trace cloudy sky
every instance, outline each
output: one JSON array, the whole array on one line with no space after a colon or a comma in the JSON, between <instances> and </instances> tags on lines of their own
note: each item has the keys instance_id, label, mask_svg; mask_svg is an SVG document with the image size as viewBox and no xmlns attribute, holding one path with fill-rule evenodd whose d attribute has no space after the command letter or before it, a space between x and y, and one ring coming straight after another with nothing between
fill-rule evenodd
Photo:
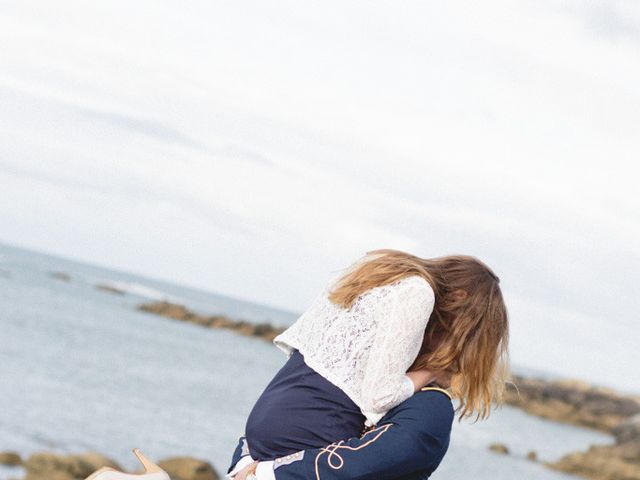
<instances>
[{"instance_id":1,"label":"cloudy sky","mask_svg":"<svg viewBox=\"0 0 640 480\"><path fill-rule=\"evenodd\" d=\"M26 1L0 3L0 241L164 279L299 312L329 278L370 249L395 247L426 257L455 253L477 255L499 273L512 318L512 358L521 365L597 379L622 388L640 384L637 353L640 269L640 202L637 161L640 148L640 3L630 1L491 1L487 2L361 1L119 1Z\"/></svg>"}]
</instances>

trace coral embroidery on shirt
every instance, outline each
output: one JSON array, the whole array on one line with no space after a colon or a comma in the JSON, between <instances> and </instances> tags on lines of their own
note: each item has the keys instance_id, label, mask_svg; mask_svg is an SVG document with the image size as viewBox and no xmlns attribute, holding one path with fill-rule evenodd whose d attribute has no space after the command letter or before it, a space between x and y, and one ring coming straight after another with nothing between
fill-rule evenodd
<instances>
[{"instance_id":1,"label":"coral embroidery on shirt","mask_svg":"<svg viewBox=\"0 0 640 480\"><path fill-rule=\"evenodd\" d=\"M344 460L337 450L343 450L358 451L373 443L381 437L393 424L389 423L373 429L367 432L366 435L372 435L372 438L357 447L352 447L348 445L343 445L344 440L332 444L326 447L321 448L315 459L315 466L316 480L320 480L319 465L320 457L326 454L327 465L335 470L343 468Z\"/></svg>"}]
</instances>

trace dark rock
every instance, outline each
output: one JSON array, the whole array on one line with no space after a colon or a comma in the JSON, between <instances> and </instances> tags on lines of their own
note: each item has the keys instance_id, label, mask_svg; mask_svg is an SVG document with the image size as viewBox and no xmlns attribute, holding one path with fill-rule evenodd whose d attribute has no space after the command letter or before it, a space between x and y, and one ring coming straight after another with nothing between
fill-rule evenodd
<instances>
[{"instance_id":1,"label":"dark rock","mask_svg":"<svg viewBox=\"0 0 640 480\"><path fill-rule=\"evenodd\" d=\"M209 317L209 326L213 328L230 328L231 326L234 322L230 319L226 317L222 316L213 316Z\"/></svg>"},{"instance_id":2,"label":"dark rock","mask_svg":"<svg viewBox=\"0 0 640 480\"><path fill-rule=\"evenodd\" d=\"M509 454L509 450L507 446L501 443L494 443L489 446L489 450L490 450L497 453L504 454Z\"/></svg>"},{"instance_id":3,"label":"dark rock","mask_svg":"<svg viewBox=\"0 0 640 480\"><path fill-rule=\"evenodd\" d=\"M68 468L68 463L63 456L48 452L36 452L28 457L24 463L24 466L27 472L27 479L36 478L44 478L48 475L52 475L56 472L61 472L65 473L72 478Z\"/></svg>"},{"instance_id":4,"label":"dark rock","mask_svg":"<svg viewBox=\"0 0 640 480\"><path fill-rule=\"evenodd\" d=\"M533 414L561 422L574 424L597 429L606 432L610 432L622 421L633 415L640 413L640 399L621 395L611 390L592 386L584 382L565 380L557 380L549 381L518 376L514 376L514 382L518 389L507 383L506 402Z\"/></svg>"},{"instance_id":5,"label":"dark rock","mask_svg":"<svg viewBox=\"0 0 640 480\"><path fill-rule=\"evenodd\" d=\"M118 288L111 285L105 284L96 284L95 287L96 289L109 293L119 295L125 295L127 291Z\"/></svg>"},{"instance_id":6,"label":"dark rock","mask_svg":"<svg viewBox=\"0 0 640 480\"><path fill-rule=\"evenodd\" d=\"M614 428L612 432L618 443L635 442L640 444L640 415L636 415L626 420L621 422Z\"/></svg>"},{"instance_id":7,"label":"dark rock","mask_svg":"<svg viewBox=\"0 0 640 480\"><path fill-rule=\"evenodd\" d=\"M246 335L253 335L255 331L255 324L242 320L234 322L236 323L231 326L232 329L241 334Z\"/></svg>"},{"instance_id":8,"label":"dark rock","mask_svg":"<svg viewBox=\"0 0 640 480\"><path fill-rule=\"evenodd\" d=\"M50 276L55 279L62 281L68 282L71 280L71 276L67 273L66 272L52 271L54 272L49 272Z\"/></svg>"},{"instance_id":9,"label":"dark rock","mask_svg":"<svg viewBox=\"0 0 640 480\"><path fill-rule=\"evenodd\" d=\"M626 447L618 445L614 446L593 446L586 452L578 452L567 455L555 462L545 464L554 469L568 473L579 475L594 480L640 480L640 457L632 458L628 458L625 454Z\"/></svg>"},{"instance_id":10,"label":"dark rock","mask_svg":"<svg viewBox=\"0 0 640 480\"><path fill-rule=\"evenodd\" d=\"M27 474L24 480L71 480L84 479L96 470L104 466L109 466L113 468L120 469L118 465L110 459L96 452L88 452L80 454L70 455L62 455L49 452L36 452L28 457L24 463Z\"/></svg>"},{"instance_id":11,"label":"dark rock","mask_svg":"<svg viewBox=\"0 0 640 480\"><path fill-rule=\"evenodd\" d=\"M284 331L284 328L274 326L268 323L262 323L256 324L242 319L234 320L222 315L204 316L191 311L183 306L164 301L141 304L138 308L143 311L175 319L192 323L211 328L222 328L232 330L239 334L257 337L265 340L271 342L276 336Z\"/></svg>"},{"instance_id":12,"label":"dark rock","mask_svg":"<svg viewBox=\"0 0 640 480\"><path fill-rule=\"evenodd\" d=\"M254 327L254 333L252 333L256 336L264 336L270 334L274 329L274 328L271 324L265 323L259 323L261 324L256 324Z\"/></svg>"},{"instance_id":13,"label":"dark rock","mask_svg":"<svg viewBox=\"0 0 640 480\"><path fill-rule=\"evenodd\" d=\"M220 477L210 463L191 457L172 457L158 462L158 466L167 472L172 480L218 480Z\"/></svg>"},{"instance_id":14,"label":"dark rock","mask_svg":"<svg viewBox=\"0 0 640 480\"><path fill-rule=\"evenodd\" d=\"M118 464L109 458L97 452L84 452L86 453L75 454L66 456L70 473L75 477L84 479L92 473L102 467L106 466L120 470L121 468Z\"/></svg>"},{"instance_id":15,"label":"dark rock","mask_svg":"<svg viewBox=\"0 0 640 480\"><path fill-rule=\"evenodd\" d=\"M617 444L605 446L593 446L586 452L576 452L565 456L556 462L546 463L550 468L596 480L640 480L640 399L633 396L624 396L612 390L590 385L584 382L565 380L545 380L515 376L514 381L518 389L507 384L506 402L533 414L556 421L594 428L614 435Z\"/></svg>"},{"instance_id":16,"label":"dark rock","mask_svg":"<svg viewBox=\"0 0 640 480\"><path fill-rule=\"evenodd\" d=\"M0 464L11 466L19 466L23 464L22 460L20 456L17 452L9 451L0 452Z\"/></svg>"}]
</instances>

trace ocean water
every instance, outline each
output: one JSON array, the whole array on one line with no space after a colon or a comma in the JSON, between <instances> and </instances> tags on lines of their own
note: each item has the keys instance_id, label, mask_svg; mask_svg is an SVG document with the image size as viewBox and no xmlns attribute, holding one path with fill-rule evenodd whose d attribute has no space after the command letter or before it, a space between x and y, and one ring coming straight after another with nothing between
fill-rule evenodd
<instances>
[{"instance_id":1,"label":"ocean water","mask_svg":"<svg viewBox=\"0 0 640 480\"><path fill-rule=\"evenodd\" d=\"M287 358L270 343L221 330L208 329L137 311L137 304L163 298L182 303L204 313L219 313L256 322L268 321L285 326L295 320L297 314L128 274L95 267L26 250L0 245L0 375L3 387L0 397L0 451L15 450L25 456L40 450L71 453L93 450L106 454L126 468L138 468L130 448L137 447L154 460L181 454L209 460L220 473L224 473L249 411L262 390ZM524 459L528 451L535 450L542 460L553 460L569 452L613 441L608 435L538 419L508 406L495 411L489 420L475 424L455 422L450 449L434 479L526 479L547 480L571 478ZM505 443L512 451L509 456L497 455L486 448L493 442ZM94 287L106 283L127 290L126 295L111 294ZM0 468L0 480L21 474L21 469ZM52 271L69 274L68 282L54 277Z\"/></svg>"}]
</instances>

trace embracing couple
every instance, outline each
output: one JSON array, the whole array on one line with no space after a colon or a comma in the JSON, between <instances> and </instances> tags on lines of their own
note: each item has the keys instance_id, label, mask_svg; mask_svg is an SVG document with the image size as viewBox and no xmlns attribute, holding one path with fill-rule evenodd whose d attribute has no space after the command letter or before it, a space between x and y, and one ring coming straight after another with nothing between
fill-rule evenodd
<instances>
[{"instance_id":1,"label":"embracing couple","mask_svg":"<svg viewBox=\"0 0 640 480\"><path fill-rule=\"evenodd\" d=\"M425 259L398 250L383 249L372 251L351 265L344 274L329 284L295 323L273 340L274 344L288 355L288 360L267 386L252 409L231 460L226 477L232 480L385 480L419 480L428 478L439 465L447 450L454 416L488 418L492 403L501 401L508 370L508 317L496 273L475 257L462 255ZM454 410L452 398L459 404Z\"/></svg>"},{"instance_id":2,"label":"embracing couple","mask_svg":"<svg viewBox=\"0 0 640 480\"><path fill-rule=\"evenodd\" d=\"M493 403L501 401L508 370L508 317L497 275L479 259L464 254L424 259L399 250L382 249L369 252L350 266L315 298L309 309L272 342L289 357L256 402L246 422L245 431L233 453L226 477L233 480L424 480L439 466L448 448L453 416L487 418ZM145 468L143 475L129 475L106 466L90 476L90 480L169 480L168 474L133 449ZM452 399L459 404L454 410Z\"/></svg>"}]
</instances>

